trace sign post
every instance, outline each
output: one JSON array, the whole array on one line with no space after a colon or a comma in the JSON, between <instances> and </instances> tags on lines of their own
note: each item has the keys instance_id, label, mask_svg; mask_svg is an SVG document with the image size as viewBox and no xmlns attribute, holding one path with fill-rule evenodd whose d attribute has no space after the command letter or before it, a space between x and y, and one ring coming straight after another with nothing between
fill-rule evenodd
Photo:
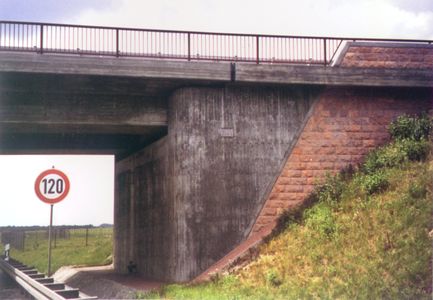
<instances>
[{"instance_id":1,"label":"sign post","mask_svg":"<svg viewBox=\"0 0 433 300\"><path fill-rule=\"evenodd\" d=\"M43 171L36 179L34 188L36 194L39 199L45 203L50 204L50 220L48 242L48 276L51 276L51 234L52 230L53 210L53 205L61 201L66 197L69 192L70 187L70 183L68 178L65 173L54 168Z\"/></svg>"}]
</instances>

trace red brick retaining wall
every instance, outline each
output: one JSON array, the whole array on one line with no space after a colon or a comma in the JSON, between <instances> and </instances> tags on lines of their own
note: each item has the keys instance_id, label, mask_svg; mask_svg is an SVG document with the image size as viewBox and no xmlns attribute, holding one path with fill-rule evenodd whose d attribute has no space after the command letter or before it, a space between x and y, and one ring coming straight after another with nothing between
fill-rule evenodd
<instances>
[{"instance_id":1,"label":"red brick retaining wall","mask_svg":"<svg viewBox=\"0 0 433 300\"><path fill-rule=\"evenodd\" d=\"M267 200L259 215L250 235L254 235L263 229L269 230L269 226L273 226L279 214L284 210L301 203L312 190L316 181L321 178L328 172L334 173L349 165L361 162L365 154L372 149L388 140L387 126L396 117L403 114L413 114L431 110L433 103L432 90L417 90L369 88L363 89L328 88L321 96L313 109L313 112L290 155Z\"/></svg>"},{"instance_id":2,"label":"red brick retaining wall","mask_svg":"<svg viewBox=\"0 0 433 300\"><path fill-rule=\"evenodd\" d=\"M349 45L349 46L340 65L344 67L351 67L398 68L433 69L433 45L418 45L392 44L388 45L384 44L370 46L364 45L366 43L354 43Z\"/></svg>"}]
</instances>

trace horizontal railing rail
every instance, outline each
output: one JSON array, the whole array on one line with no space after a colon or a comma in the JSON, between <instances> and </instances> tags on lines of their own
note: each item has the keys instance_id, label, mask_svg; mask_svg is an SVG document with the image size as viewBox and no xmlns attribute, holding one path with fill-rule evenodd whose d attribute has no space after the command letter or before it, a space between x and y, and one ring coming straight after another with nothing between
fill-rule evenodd
<instances>
[{"instance_id":1,"label":"horizontal railing rail","mask_svg":"<svg viewBox=\"0 0 433 300\"><path fill-rule=\"evenodd\" d=\"M0 50L36 52L41 54L46 53L127 57L139 57L161 59L170 59L220 61L263 63L284 63L329 65L333 63L346 42L353 41L365 41L431 44L432 40L395 39L295 36L225 33L192 31L161 30L96 26L64 24L8 21L0 21Z\"/></svg>"},{"instance_id":2,"label":"horizontal railing rail","mask_svg":"<svg viewBox=\"0 0 433 300\"><path fill-rule=\"evenodd\" d=\"M54 279L50 277L46 277L45 275L40 273L35 269L22 264L19 262L12 259L7 260L3 257L0 257L0 270L3 270L13 280L22 287L25 292L34 298L39 300L41 299L46 300L83 299L83 300L98 299L97 297L93 297L82 293L77 289L73 289L62 283L54 282Z\"/></svg>"}]
</instances>

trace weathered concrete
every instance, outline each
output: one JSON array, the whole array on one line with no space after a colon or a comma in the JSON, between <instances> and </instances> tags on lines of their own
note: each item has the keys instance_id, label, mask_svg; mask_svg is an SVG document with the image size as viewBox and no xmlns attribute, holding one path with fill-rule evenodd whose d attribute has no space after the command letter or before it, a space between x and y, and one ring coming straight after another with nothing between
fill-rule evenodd
<instances>
[{"instance_id":1,"label":"weathered concrete","mask_svg":"<svg viewBox=\"0 0 433 300\"><path fill-rule=\"evenodd\" d=\"M297 87L281 89L228 87L224 88L187 88L178 90L171 96L169 106L169 125L168 136L140 152L118 163L116 169L117 186L115 212L116 235L115 268L124 272L130 259L137 263L140 273L155 279L174 281L187 281L197 275L228 252L246 237L264 200L273 178L278 174L287 152L301 128L319 89Z\"/></svg>"},{"instance_id":2,"label":"weathered concrete","mask_svg":"<svg viewBox=\"0 0 433 300\"><path fill-rule=\"evenodd\" d=\"M141 80L106 77L16 73L0 73L0 153L107 153L116 154L120 157L137 150L165 135L167 131L167 94L171 89L170 85L161 83L161 88L168 88L166 93L156 90Z\"/></svg>"},{"instance_id":3,"label":"weathered concrete","mask_svg":"<svg viewBox=\"0 0 433 300\"><path fill-rule=\"evenodd\" d=\"M234 81L242 83L297 84L360 86L384 86L429 87L433 85L433 76L430 70L411 68L401 69L367 68L358 66L341 68L318 66L313 65L307 66L284 64L267 64L259 65L248 63L236 63L232 65L226 62L196 62L161 60L153 60L126 58L94 57L63 55L44 55L29 53L13 53L3 52L0 56L0 72L11 72L47 74L111 76L129 78L140 78L152 82L156 79L178 83L182 83L187 86L203 83L210 83L214 84ZM433 51L433 47L429 47L429 51Z\"/></svg>"},{"instance_id":4,"label":"weathered concrete","mask_svg":"<svg viewBox=\"0 0 433 300\"><path fill-rule=\"evenodd\" d=\"M243 63L211 62L196 62L104 57L7 52L1 51L0 59L0 153L23 153L28 154L51 153L113 153L120 159L140 149L165 135L167 131L167 112L168 98L175 89L191 86L221 87L230 84L277 86L299 84L306 84L314 86L332 85L357 86L394 86L433 87L433 73L428 69L396 69L349 67L340 68L334 67L283 65L260 65Z\"/></svg>"},{"instance_id":5,"label":"weathered concrete","mask_svg":"<svg viewBox=\"0 0 433 300\"><path fill-rule=\"evenodd\" d=\"M140 273L152 278L171 279L168 274L174 271L176 264L175 250L176 242L175 202L171 200L173 196L172 182L175 175L172 166L172 158L169 153L167 138L165 137L136 154L116 164L116 181L115 204L115 229L114 234L115 240L114 255L115 259L114 264L117 271L123 273L127 273L127 266L131 260L138 265Z\"/></svg>"}]
</instances>

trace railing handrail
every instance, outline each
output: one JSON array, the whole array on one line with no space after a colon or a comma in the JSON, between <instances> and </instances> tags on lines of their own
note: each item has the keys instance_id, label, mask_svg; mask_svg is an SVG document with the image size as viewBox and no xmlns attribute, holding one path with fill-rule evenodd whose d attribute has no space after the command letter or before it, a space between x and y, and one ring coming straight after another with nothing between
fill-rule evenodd
<instances>
[{"instance_id":1,"label":"railing handrail","mask_svg":"<svg viewBox=\"0 0 433 300\"><path fill-rule=\"evenodd\" d=\"M208 60L213 61L236 61L262 63L322 64L326 66L333 63L342 46L347 42L360 41L371 42L432 44L433 40L419 39L363 38L345 37L336 37L254 34L154 29L103 26L51 23L14 21L0 20L0 50L17 51L35 51L41 54L48 53L102 55L109 55L119 57L131 56L164 59Z\"/></svg>"},{"instance_id":2,"label":"railing handrail","mask_svg":"<svg viewBox=\"0 0 433 300\"><path fill-rule=\"evenodd\" d=\"M87 25L64 23L27 22L23 21L14 21L0 20L0 23L7 24L37 25L50 26L73 27L79 28L100 29L114 30L135 31L157 32L166 33L173 33L215 35L234 36L257 37L288 38L311 39L343 40L348 41L373 41L415 43L425 43L432 44L433 40L425 39L407 39L385 38L372 38L358 37L336 36L320 36L298 35L286 35L266 34L260 33L256 34L246 33L224 32L206 31L171 30L167 29L154 29L148 28L126 27L103 26L91 25Z\"/></svg>"}]
</instances>

